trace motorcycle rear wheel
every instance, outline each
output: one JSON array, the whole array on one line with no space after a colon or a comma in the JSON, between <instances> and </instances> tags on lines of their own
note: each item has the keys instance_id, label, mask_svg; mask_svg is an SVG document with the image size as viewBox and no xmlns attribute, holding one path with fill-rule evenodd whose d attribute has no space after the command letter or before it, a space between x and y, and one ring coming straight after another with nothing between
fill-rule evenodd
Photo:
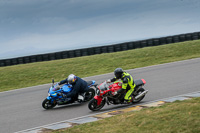
<instances>
[{"instance_id":1,"label":"motorcycle rear wheel","mask_svg":"<svg viewBox=\"0 0 200 133\"><path fill-rule=\"evenodd\" d=\"M101 102L100 105L97 105L97 103L98 101L94 98L89 102L88 107L89 109L93 111L97 111L101 109L101 107L102 109L105 104L106 100L104 98Z\"/></svg>"},{"instance_id":2,"label":"motorcycle rear wheel","mask_svg":"<svg viewBox=\"0 0 200 133\"><path fill-rule=\"evenodd\" d=\"M145 96L145 95L137 99L135 99L131 102L133 103L137 103L141 101ZM143 89L145 88L141 88L138 92L137 95L138 95L146 90ZM135 97L134 95L133 97Z\"/></svg>"},{"instance_id":3,"label":"motorcycle rear wheel","mask_svg":"<svg viewBox=\"0 0 200 133\"><path fill-rule=\"evenodd\" d=\"M91 100L95 95L95 90L91 88L89 88L89 90L85 93L85 97L84 101L86 101L86 102Z\"/></svg>"},{"instance_id":4,"label":"motorcycle rear wheel","mask_svg":"<svg viewBox=\"0 0 200 133\"><path fill-rule=\"evenodd\" d=\"M46 99L42 102L42 107L45 109L51 109L55 107L56 105L56 103L51 103L50 100Z\"/></svg>"}]
</instances>

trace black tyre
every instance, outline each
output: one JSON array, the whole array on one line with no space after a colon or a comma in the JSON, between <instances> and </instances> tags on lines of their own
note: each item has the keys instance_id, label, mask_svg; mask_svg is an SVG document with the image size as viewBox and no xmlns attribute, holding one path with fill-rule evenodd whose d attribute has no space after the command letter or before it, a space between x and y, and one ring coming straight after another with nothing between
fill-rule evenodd
<instances>
[{"instance_id":1,"label":"black tyre","mask_svg":"<svg viewBox=\"0 0 200 133\"><path fill-rule=\"evenodd\" d=\"M97 105L97 100L93 98L89 103L88 106L89 109L93 111L97 111L101 109L105 104L105 101L107 100L103 99L100 104L101 105Z\"/></svg>"},{"instance_id":2,"label":"black tyre","mask_svg":"<svg viewBox=\"0 0 200 133\"><path fill-rule=\"evenodd\" d=\"M133 103L137 103L141 101L145 96L145 95L137 99L135 99L131 102ZM138 95L145 91L142 87L138 92L137 95ZM135 97L134 95L133 97Z\"/></svg>"},{"instance_id":3,"label":"black tyre","mask_svg":"<svg viewBox=\"0 0 200 133\"><path fill-rule=\"evenodd\" d=\"M88 88L90 89L86 92L84 101L90 101L95 95L95 90L92 88Z\"/></svg>"},{"instance_id":4,"label":"black tyre","mask_svg":"<svg viewBox=\"0 0 200 133\"><path fill-rule=\"evenodd\" d=\"M42 102L42 107L45 109L51 109L56 106L56 101L55 103L51 103L50 100L46 99Z\"/></svg>"}]
</instances>

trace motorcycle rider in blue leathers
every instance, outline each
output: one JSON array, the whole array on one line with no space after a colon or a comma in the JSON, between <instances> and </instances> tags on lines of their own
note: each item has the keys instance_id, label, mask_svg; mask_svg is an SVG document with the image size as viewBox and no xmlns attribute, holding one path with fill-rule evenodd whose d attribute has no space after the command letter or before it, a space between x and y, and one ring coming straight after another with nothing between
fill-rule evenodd
<instances>
[{"instance_id":1,"label":"motorcycle rider in blue leathers","mask_svg":"<svg viewBox=\"0 0 200 133\"><path fill-rule=\"evenodd\" d=\"M73 74L70 74L66 79L59 82L58 85L63 85L61 84L67 83L71 84L73 88L71 92L67 94L62 93L61 95L63 95L63 97L71 98L71 101L69 102L73 102L78 99L78 95L81 100L83 100L84 99L82 95L82 98L81 95L78 94L82 94L87 91L88 91L89 87L88 89L87 82L82 79L78 77Z\"/></svg>"}]
</instances>

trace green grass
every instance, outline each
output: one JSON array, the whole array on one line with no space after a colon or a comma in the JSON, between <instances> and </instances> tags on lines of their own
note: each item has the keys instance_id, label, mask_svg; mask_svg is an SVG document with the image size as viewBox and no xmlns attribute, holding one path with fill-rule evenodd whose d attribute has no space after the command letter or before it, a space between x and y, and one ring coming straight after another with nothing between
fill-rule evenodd
<instances>
[{"instance_id":1,"label":"green grass","mask_svg":"<svg viewBox=\"0 0 200 133\"><path fill-rule=\"evenodd\" d=\"M78 125L74 126L74 127L62 130L55 131L52 133L93 133L97 132L108 133L199 133L200 131L200 112L199 114L200 106L200 98L189 99L191 100L178 101L171 103L165 104L159 107L155 107L143 109L139 111L135 112L124 113L119 115L101 120L95 122Z\"/></svg>"},{"instance_id":2,"label":"green grass","mask_svg":"<svg viewBox=\"0 0 200 133\"><path fill-rule=\"evenodd\" d=\"M120 67L124 69L130 69L147 66L159 64L176 61L194 58L200 57L200 39L195 41L191 41L173 44L169 44L160 46L150 47L119 52L101 54L97 55L66 59L50 61L34 63L26 64L11 66L4 67L0 67L0 91L4 91L37 85L41 84L50 83L53 77L55 81L59 81L67 77L69 74L74 73L80 77L84 77L113 72L115 68Z\"/></svg>"}]
</instances>

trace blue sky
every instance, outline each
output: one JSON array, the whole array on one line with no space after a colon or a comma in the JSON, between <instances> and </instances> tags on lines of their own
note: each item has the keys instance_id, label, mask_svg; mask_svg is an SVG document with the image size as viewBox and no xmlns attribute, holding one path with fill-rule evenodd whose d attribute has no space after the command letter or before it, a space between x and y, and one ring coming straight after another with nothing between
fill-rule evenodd
<instances>
[{"instance_id":1,"label":"blue sky","mask_svg":"<svg viewBox=\"0 0 200 133\"><path fill-rule=\"evenodd\" d=\"M0 0L0 59L17 57L44 53L55 52L73 49L95 46L107 45L117 43L131 41L164 36L200 31L200 0Z\"/></svg>"}]
</instances>

